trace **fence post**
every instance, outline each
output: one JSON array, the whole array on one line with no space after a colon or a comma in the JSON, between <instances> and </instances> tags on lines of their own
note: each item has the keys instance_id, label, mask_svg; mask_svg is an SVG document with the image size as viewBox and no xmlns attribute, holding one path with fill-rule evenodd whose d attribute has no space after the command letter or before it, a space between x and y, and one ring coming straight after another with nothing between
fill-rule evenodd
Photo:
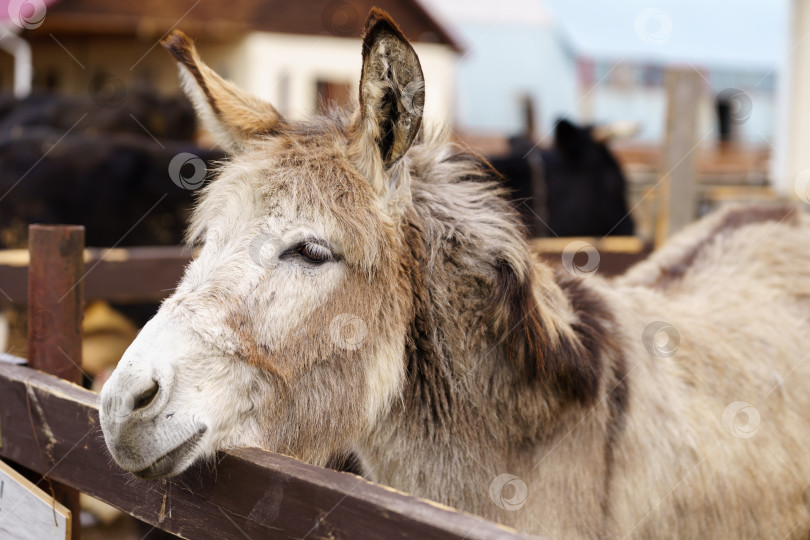
<instances>
[{"instance_id":1,"label":"fence post","mask_svg":"<svg viewBox=\"0 0 810 540\"><path fill-rule=\"evenodd\" d=\"M83 290L81 279L83 271L84 227L67 225L48 226L44 225L29 225L29 247L30 257L28 281L28 362L31 367L60 377L78 384L82 382L81 357L81 324L83 313ZM72 540L78 540L80 533L79 491L51 481L57 500L72 511Z\"/></svg>"},{"instance_id":2,"label":"fence post","mask_svg":"<svg viewBox=\"0 0 810 540\"><path fill-rule=\"evenodd\" d=\"M655 243L658 247L667 239L690 223L696 218L697 182L698 127L699 111L705 85L700 73L693 69L674 68L667 71L665 78L667 93L667 106L666 133L662 155L661 170L662 177L659 210L655 234Z\"/></svg>"}]
</instances>

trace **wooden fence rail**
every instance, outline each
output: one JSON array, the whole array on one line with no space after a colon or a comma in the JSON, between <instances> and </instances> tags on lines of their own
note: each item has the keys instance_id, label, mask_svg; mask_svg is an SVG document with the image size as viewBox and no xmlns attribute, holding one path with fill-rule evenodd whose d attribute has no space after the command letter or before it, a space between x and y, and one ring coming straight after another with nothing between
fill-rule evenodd
<instances>
[{"instance_id":1,"label":"wooden fence rail","mask_svg":"<svg viewBox=\"0 0 810 540\"><path fill-rule=\"evenodd\" d=\"M96 394L56 377L28 368L0 362L0 456L102 500L150 524L183 537L197 539L254 538L441 539L518 539L522 537L493 523L371 483L357 476L311 466L292 458L252 448L243 448L220 453L215 463L196 465L178 477L162 481L140 481L119 468L108 454L99 425Z\"/></svg>"},{"instance_id":2,"label":"wooden fence rail","mask_svg":"<svg viewBox=\"0 0 810 540\"><path fill-rule=\"evenodd\" d=\"M127 302L146 302L159 301L169 295L181 278L185 267L191 259L191 249L177 246L103 249L99 248L88 248L83 251L84 266L83 279L85 299ZM0 250L0 286L3 292L0 297L14 303L23 304L27 302L27 290L29 255L28 250Z\"/></svg>"}]
</instances>

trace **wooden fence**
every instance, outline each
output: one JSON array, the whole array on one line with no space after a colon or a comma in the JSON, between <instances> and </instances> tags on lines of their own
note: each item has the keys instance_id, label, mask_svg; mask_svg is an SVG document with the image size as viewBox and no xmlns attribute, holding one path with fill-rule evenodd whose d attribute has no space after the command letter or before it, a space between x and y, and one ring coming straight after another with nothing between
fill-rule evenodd
<instances>
[{"instance_id":1,"label":"wooden fence","mask_svg":"<svg viewBox=\"0 0 810 540\"><path fill-rule=\"evenodd\" d=\"M152 525L186 538L347 538L390 539L395 538L516 539L522 537L495 524L369 482L357 476L311 466L292 458L252 448L232 450L219 454L215 470L210 463L195 466L178 477L161 481L139 481L116 466L107 452L99 426L96 394L53 376L30 368L0 363L0 456L46 476L56 482L96 497Z\"/></svg>"},{"instance_id":2,"label":"wooden fence","mask_svg":"<svg viewBox=\"0 0 810 540\"><path fill-rule=\"evenodd\" d=\"M57 499L74 512L73 539L79 538L78 491L84 492L110 504L147 523L185 538L364 538L519 539L521 535L491 522L369 482L361 477L311 466L292 458L249 447L219 453L215 464L198 464L176 478L159 481L139 481L118 467L107 452L99 425L97 395L75 384L81 380L80 322L84 297L124 300L156 300L171 293L191 255L180 248L145 248L125 250L83 250L83 228L66 226L30 226L30 256L20 252L0 253L0 287L8 300L29 304L29 368L0 360L0 457L42 475L40 482L53 487ZM607 273L616 273L647 253L633 246L606 257L612 244L598 244ZM555 243L537 250L551 260L560 257Z\"/></svg>"}]
</instances>

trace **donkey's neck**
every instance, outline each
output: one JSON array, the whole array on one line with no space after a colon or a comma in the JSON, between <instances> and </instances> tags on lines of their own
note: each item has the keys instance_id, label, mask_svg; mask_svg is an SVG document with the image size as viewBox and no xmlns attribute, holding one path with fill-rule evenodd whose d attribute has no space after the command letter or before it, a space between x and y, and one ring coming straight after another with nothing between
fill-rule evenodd
<instances>
[{"instance_id":1,"label":"donkey's neck","mask_svg":"<svg viewBox=\"0 0 810 540\"><path fill-rule=\"evenodd\" d=\"M414 204L403 228L413 296L413 316L406 344L407 380L401 395L357 450L371 479L438 501L493 517L493 507L479 507L491 481L500 473L531 474L526 467L544 447L548 448L570 427L583 420L596 403L601 413L589 415L589 421L606 424L613 402L598 399L612 383L624 376L615 365L617 347L611 346L612 318L596 290L582 280L554 274L548 267L532 259L508 207L498 194L475 202L490 214L502 212L504 223L497 215L481 225L474 203L459 197L459 184L441 194L442 185L427 185L423 193L414 185ZM514 276L501 268L509 257L514 262L522 257L530 275ZM606 459L599 436L584 443L597 448L599 461ZM525 335L538 330L527 326L526 319L542 329L542 335ZM542 355L516 362L515 355ZM588 433L606 433L606 429L592 429ZM467 187L477 193L481 184Z\"/></svg>"}]
</instances>

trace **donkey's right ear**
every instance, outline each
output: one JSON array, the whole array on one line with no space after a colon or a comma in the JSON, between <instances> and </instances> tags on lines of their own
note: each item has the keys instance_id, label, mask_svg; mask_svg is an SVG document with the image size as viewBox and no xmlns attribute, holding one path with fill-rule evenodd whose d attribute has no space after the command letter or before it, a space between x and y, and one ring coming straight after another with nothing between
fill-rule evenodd
<instances>
[{"instance_id":1,"label":"donkey's right ear","mask_svg":"<svg viewBox=\"0 0 810 540\"><path fill-rule=\"evenodd\" d=\"M239 89L232 83L223 79L204 63L200 59L193 42L182 32L175 30L160 42L163 46L178 62L180 75L185 92L192 102L203 125L223 147L230 151L234 151L245 145L250 138L257 135L273 133L283 121L280 115L273 106Z\"/></svg>"},{"instance_id":2,"label":"donkey's right ear","mask_svg":"<svg viewBox=\"0 0 810 540\"><path fill-rule=\"evenodd\" d=\"M359 97L359 113L353 126L352 155L360 170L376 185L383 173L403 157L413 142L420 128L425 98L425 84L420 62L413 48L388 14L373 7L365 24L362 53L363 61Z\"/></svg>"}]
</instances>

